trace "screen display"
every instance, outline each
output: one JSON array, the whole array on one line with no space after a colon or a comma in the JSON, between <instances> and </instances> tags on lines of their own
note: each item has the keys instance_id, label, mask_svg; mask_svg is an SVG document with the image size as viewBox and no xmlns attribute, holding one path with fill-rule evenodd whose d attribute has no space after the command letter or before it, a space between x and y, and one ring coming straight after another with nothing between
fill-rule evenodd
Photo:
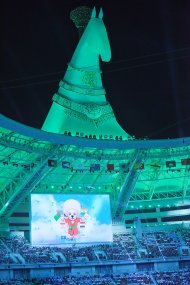
<instances>
[{"instance_id":1,"label":"screen display","mask_svg":"<svg viewBox=\"0 0 190 285\"><path fill-rule=\"evenodd\" d=\"M111 216L109 195L92 195L46 194L31 194L31 243L34 245L49 245L73 243L111 242L113 241Z\"/></svg>"}]
</instances>

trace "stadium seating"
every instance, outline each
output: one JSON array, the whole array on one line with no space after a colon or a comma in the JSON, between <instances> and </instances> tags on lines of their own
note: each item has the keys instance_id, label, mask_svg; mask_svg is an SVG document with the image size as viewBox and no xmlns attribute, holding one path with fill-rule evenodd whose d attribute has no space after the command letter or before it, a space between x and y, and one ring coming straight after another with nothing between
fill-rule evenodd
<instances>
[{"instance_id":1,"label":"stadium seating","mask_svg":"<svg viewBox=\"0 0 190 285\"><path fill-rule=\"evenodd\" d=\"M64 285L122 285L127 285L125 284L134 285L156 285L154 284L163 285L190 285L190 271L186 270L185 271L173 272L155 272L147 273L149 272L119 274L113 275L104 274L106 275L82 276L67 276L60 278L60 277L32 279L31 280L27 279L19 280L4 281L0 281L0 285Z\"/></svg>"},{"instance_id":2,"label":"stadium seating","mask_svg":"<svg viewBox=\"0 0 190 285\"><path fill-rule=\"evenodd\" d=\"M148 259L149 258L168 257L173 257L178 256L179 252L178 253L178 249L180 245L180 241L176 234L173 232L170 233L166 232L151 232L147 233L144 233L141 240L140 238L139 241L141 248L147 249L146 250Z\"/></svg>"},{"instance_id":3,"label":"stadium seating","mask_svg":"<svg viewBox=\"0 0 190 285\"><path fill-rule=\"evenodd\" d=\"M190 271L182 271L178 272L155 272L154 271L153 276L156 282L156 284L163 285L189 285L190 283Z\"/></svg>"},{"instance_id":4,"label":"stadium seating","mask_svg":"<svg viewBox=\"0 0 190 285\"><path fill-rule=\"evenodd\" d=\"M86 245L81 246L75 245L71 245L67 247L47 247L49 246L38 247L30 245L22 236L18 237L18 236L0 239L0 264L27 263L53 263L72 262L106 260L132 260L144 258L156 258L179 257L181 254L180 247L184 245L189 246L190 240L190 231L186 229L186 230L175 232L147 232L143 234L141 239L137 239L135 235L127 232L128 233L114 234L113 237L113 243L108 244ZM143 250L143 255L138 253Z\"/></svg>"}]
</instances>

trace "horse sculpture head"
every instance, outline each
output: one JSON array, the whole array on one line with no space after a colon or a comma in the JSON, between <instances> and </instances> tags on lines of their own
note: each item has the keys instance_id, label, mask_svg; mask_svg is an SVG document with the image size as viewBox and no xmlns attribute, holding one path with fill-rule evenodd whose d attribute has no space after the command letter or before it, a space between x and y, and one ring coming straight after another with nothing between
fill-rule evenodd
<instances>
[{"instance_id":1,"label":"horse sculpture head","mask_svg":"<svg viewBox=\"0 0 190 285\"><path fill-rule=\"evenodd\" d=\"M101 7L98 17L96 19L96 11L95 6L92 12L91 18L88 25L87 26L86 33L88 33L92 36L89 39L89 43L94 52L99 54L101 58L101 60L106 62L110 61L111 57L111 50L109 41L107 33L103 20L103 11Z\"/></svg>"},{"instance_id":2,"label":"horse sculpture head","mask_svg":"<svg viewBox=\"0 0 190 285\"><path fill-rule=\"evenodd\" d=\"M82 60L84 64L85 65L98 63L96 62L99 61L99 55L101 58L101 60L106 62L110 61L111 57L111 50L109 41L106 29L104 23L102 19L103 17L103 12L101 7L98 17L96 17L96 11L95 6L92 12L91 17L85 30L81 38L73 56L72 61L74 63L81 63L81 59L84 59Z\"/></svg>"}]
</instances>

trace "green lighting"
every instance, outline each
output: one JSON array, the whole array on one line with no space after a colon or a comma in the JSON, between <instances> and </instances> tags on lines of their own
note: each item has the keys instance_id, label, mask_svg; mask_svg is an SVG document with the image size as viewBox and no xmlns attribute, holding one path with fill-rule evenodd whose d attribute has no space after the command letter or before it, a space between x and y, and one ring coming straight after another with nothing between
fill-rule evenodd
<instances>
[{"instance_id":1,"label":"green lighting","mask_svg":"<svg viewBox=\"0 0 190 285\"><path fill-rule=\"evenodd\" d=\"M102 21L103 13L101 9L97 18L95 8L76 48L66 71L64 78L60 81L58 91L53 97L53 103L47 116L42 128L45 131L62 134L68 134L74 136L86 136L90 138L115 138L129 139L129 135L121 128L116 119L110 104L106 101L105 92L102 82L99 58L103 61L108 62L111 58L111 49L106 29L103 20Z\"/></svg>"}]
</instances>

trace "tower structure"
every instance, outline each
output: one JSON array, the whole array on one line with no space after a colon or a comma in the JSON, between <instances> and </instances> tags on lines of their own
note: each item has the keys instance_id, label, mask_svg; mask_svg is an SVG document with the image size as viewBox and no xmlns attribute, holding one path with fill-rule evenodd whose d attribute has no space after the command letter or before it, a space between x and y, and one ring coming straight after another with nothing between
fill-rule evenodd
<instances>
[{"instance_id":1,"label":"tower structure","mask_svg":"<svg viewBox=\"0 0 190 285\"><path fill-rule=\"evenodd\" d=\"M91 17L82 35L66 71L64 78L60 81L58 91L53 97L53 103L42 127L42 130L55 133L64 134L68 133L72 135L76 135L97 138L121 138L126 140L130 137L121 127L118 123L111 107L105 96L106 93L102 83L99 57L101 57L102 61L108 62L111 58L111 50L107 32L102 19L103 17L103 12L101 8L98 17L96 17L96 9L94 8L92 12Z\"/></svg>"}]
</instances>

